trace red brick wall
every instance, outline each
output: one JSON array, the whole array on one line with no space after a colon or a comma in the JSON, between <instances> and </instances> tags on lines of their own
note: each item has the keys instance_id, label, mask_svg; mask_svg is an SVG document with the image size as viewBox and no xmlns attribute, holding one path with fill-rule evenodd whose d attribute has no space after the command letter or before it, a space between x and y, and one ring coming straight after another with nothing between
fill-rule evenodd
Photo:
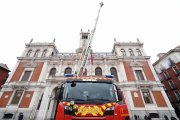
<instances>
[{"instance_id":1,"label":"red brick wall","mask_svg":"<svg viewBox=\"0 0 180 120\"><path fill-rule=\"evenodd\" d=\"M176 87L176 89L180 91L180 83L179 85L180 81L178 78L178 75L174 74L176 73L174 72L172 67L171 67L167 69L167 71L170 77L170 79L166 79L162 71L160 74L160 75L162 78L162 82L167 90L169 94L172 101L170 102L178 102L175 95L174 96L173 88L172 90L168 82L170 80L172 80L173 81ZM180 71L180 62L176 63L176 65L179 69Z\"/></svg>"},{"instance_id":2,"label":"red brick wall","mask_svg":"<svg viewBox=\"0 0 180 120\"><path fill-rule=\"evenodd\" d=\"M14 91L5 91L1 97L0 100L0 108L5 108L7 105L10 99L13 92Z\"/></svg>"},{"instance_id":3,"label":"red brick wall","mask_svg":"<svg viewBox=\"0 0 180 120\"><path fill-rule=\"evenodd\" d=\"M153 74L147 61L144 61L143 64L143 70L146 76L147 80L150 80L155 81L154 75Z\"/></svg>"},{"instance_id":4,"label":"red brick wall","mask_svg":"<svg viewBox=\"0 0 180 120\"><path fill-rule=\"evenodd\" d=\"M3 85L7 77L9 72L7 70L0 68L0 88L2 84Z\"/></svg>"},{"instance_id":5,"label":"red brick wall","mask_svg":"<svg viewBox=\"0 0 180 120\"><path fill-rule=\"evenodd\" d=\"M39 62L38 64L37 62L37 66L33 73L32 78L31 76L31 81L38 81L42 68L44 63L43 62Z\"/></svg>"},{"instance_id":6,"label":"red brick wall","mask_svg":"<svg viewBox=\"0 0 180 120\"><path fill-rule=\"evenodd\" d=\"M12 77L11 81L19 81L21 76L22 75L25 68L24 65L27 63L25 62L21 62L18 66L15 72ZM37 67L34 69L33 74L31 78L31 81L38 81L43 65L43 62L37 62Z\"/></svg>"},{"instance_id":7,"label":"red brick wall","mask_svg":"<svg viewBox=\"0 0 180 120\"><path fill-rule=\"evenodd\" d=\"M131 94L134 105L134 107L144 107L144 105L141 94L140 95L140 91L132 91L131 90ZM134 94L136 92L138 95L138 97L135 97Z\"/></svg>"},{"instance_id":8,"label":"red brick wall","mask_svg":"<svg viewBox=\"0 0 180 120\"><path fill-rule=\"evenodd\" d=\"M161 92L162 91L152 91L154 97L157 105L159 107L167 107L167 105L163 96Z\"/></svg>"},{"instance_id":9,"label":"red brick wall","mask_svg":"<svg viewBox=\"0 0 180 120\"><path fill-rule=\"evenodd\" d=\"M126 74L128 82L129 81L135 81L135 77L133 73L133 71L130 65L130 62L125 61L123 62Z\"/></svg>"},{"instance_id":10,"label":"red brick wall","mask_svg":"<svg viewBox=\"0 0 180 120\"><path fill-rule=\"evenodd\" d=\"M28 108L29 106L34 92L32 91L25 91L25 92L20 103L19 108Z\"/></svg>"},{"instance_id":11,"label":"red brick wall","mask_svg":"<svg viewBox=\"0 0 180 120\"><path fill-rule=\"evenodd\" d=\"M23 73L24 68L24 64L26 63L22 62L20 64L19 62L18 68L17 66L16 70L11 79L11 81L19 81L20 78L22 73Z\"/></svg>"}]
</instances>

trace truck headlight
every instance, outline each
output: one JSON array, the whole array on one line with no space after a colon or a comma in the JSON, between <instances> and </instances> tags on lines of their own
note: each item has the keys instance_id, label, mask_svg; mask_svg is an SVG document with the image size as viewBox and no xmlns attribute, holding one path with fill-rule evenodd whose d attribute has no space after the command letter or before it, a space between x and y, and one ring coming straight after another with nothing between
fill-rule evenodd
<instances>
[{"instance_id":1,"label":"truck headlight","mask_svg":"<svg viewBox=\"0 0 180 120\"><path fill-rule=\"evenodd\" d=\"M108 111L114 110L114 106L110 107L105 110Z\"/></svg>"},{"instance_id":2,"label":"truck headlight","mask_svg":"<svg viewBox=\"0 0 180 120\"><path fill-rule=\"evenodd\" d=\"M64 109L67 110L72 111L72 107L68 106L64 106Z\"/></svg>"},{"instance_id":3,"label":"truck headlight","mask_svg":"<svg viewBox=\"0 0 180 120\"><path fill-rule=\"evenodd\" d=\"M73 111L72 113L72 107L70 106L64 106L64 114L72 115Z\"/></svg>"},{"instance_id":4,"label":"truck headlight","mask_svg":"<svg viewBox=\"0 0 180 120\"><path fill-rule=\"evenodd\" d=\"M105 115L114 115L114 106L107 108L104 114Z\"/></svg>"}]
</instances>

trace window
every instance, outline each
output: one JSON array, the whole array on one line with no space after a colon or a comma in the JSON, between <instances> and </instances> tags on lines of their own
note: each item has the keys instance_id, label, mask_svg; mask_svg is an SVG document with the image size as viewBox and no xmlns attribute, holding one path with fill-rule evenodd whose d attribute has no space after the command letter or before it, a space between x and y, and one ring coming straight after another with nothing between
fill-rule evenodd
<instances>
[{"instance_id":1,"label":"window","mask_svg":"<svg viewBox=\"0 0 180 120\"><path fill-rule=\"evenodd\" d=\"M30 77L32 71L25 71L23 76L21 80L22 81L28 81Z\"/></svg>"},{"instance_id":2,"label":"window","mask_svg":"<svg viewBox=\"0 0 180 120\"><path fill-rule=\"evenodd\" d=\"M40 50L36 50L35 55L34 53L34 57L38 57L38 54Z\"/></svg>"},{"instance_id":3,"label":"window","mask_svg":"<svg viewBox=\"0 0 180 120\"><path fill-rule=\"evenodd\" d=\"M134 54L132 50L133 49L129 49L130 56L134 56Z\"/></svg>"},{"instance_id":4,"label":"window","mask_svg":"<svg viewBox=\"0 0 180 120\"><path fill-rule=\"evenodd\" d=\"M53 76L54 77L56 73L56 68L52 68L50 71L49 76Z\"/></svg>"},{"instance_id":5,"label":"window","mask_svg":"<svg viewBox=\"0 0 180 120\"><path fill-rule=\"evenodd\" d=\"M42 57L45 57L46 55L47 50L44 50L42 54Z\"/></svg>"},{"instance_id":6,"label":"window","mask_svg":"<svg viewBox=\"0 0 180 120\"><path fill-rule=\"evenodd\" d=\"M142 93L145 104L153 104L153 103L149 90L145 89L141 91L143 92Z\"/></svg>"},{"instance_id":7,"label":"window","mask_svg":"<svg viewBox=\"0 0 180 120\"><path fill-rule=\"evenodd\" d=\"M65 70L64 74L71 74L72 73L72 69L69 67L68 66Z\"/></svg>"},{"instance_id":8,"label":"window","mask_svg":"<svg viewBox=\"0 0 180 120\"><path fill-rule=\"evenodd\" d=\"M138 54L138 56L142 56L142 54L140 50L138 49L136 49L136 51Z\"/></svg>"},{"instance_id":9,"label":"window","mask_svg":"<svg viewBox=\"0 0 180 120\"><path fill-rule=\"evenodd\" d=\"M86 35L82 35L82 39L88 39L88 36Z\"/></svg>"},{"instance_id":10,"label":"window","mask_svg":"<svg viewBox=\"0 0 180 120\"><path fill-rule=\"evenodd\" d=\"M167 71L165 71L163 72L166 79L169 79L170 77Z\"/></svg>"},{"instance_id":11,"label":"window","mask_svg":"<svg viewBox=\"0 0 180 120\"><path fill-rule=\"evenodd\" d=\"M15 105L19 104L19 102L23 93L23 90L17 90L14 95L13 100L12 98L11 104L15 104Z\"/></svg>"},{"instance_id":12,"label":"window","mask_svg":"<svg viewBox=\"0 0 180 120\"><path fill-rule=\"evenodd\" d=\"M177 101L180 101L180 92L177 90L175 90L174 93L176 97Z\"/></svg>"},{"instance_id":13,"label":"window","mask_svg":"<svg viewBox=\"0 0 180 120\"><path fill-rule=\"evenodd\" d=\"M126 53L124 49L121 49L121 52L123 56L126 56Z\"/></svg>"},{"instance_id":14,"label":"window","mask_svg":"<svg viewBox=\"0 0 180 120\"><path fill-rule=\"evenodd\" d=\"M149 117L152 118L159 118L159 114L157 113L149 113Z\"/></svg>"},{"instance_id":15,"label":"window","mask_svg":"<svg viewBox=\"0 0 180 120\"><path fill-rule=\"evenodd\" d=\"M53 53L52 51L51 56L54 56L54 52Z\"/></svg>"},{"instance_id":16,"label":"window","mask_svg":"<svg viewBox=\"0 0 180 120\"><path fill-rule=\"evenodd\" d=\"M115 80L118 81L118 77L116 68L112 67L110 70L112 75L114 75Z\"/></svg>"},{"instance_id":17,"label":"window","mask_svg":"<svg viewBox=\"0 0 180 120\"><path fill-rule=\"evenodd\" d=\"M102 76L102 69L99 67L98 66L95 70L95 75L100 76Z\"/></svg>"},{"instance_id":18,"label":"window","mask_svg":"<svg viewBox=\"0 0 180 120\"><path fill-rule=\"evenodd\" d=\"M171 80L168 81L168 82L171 88L173 89L177 88L176 87L173 81Z\"/></svg>"},{"instance_id":19,"label":"window","mask_svg":"<svg viewBox=\"0 0 180 120\"><path fill-rule=\"evenodd\" d=\"M4 113L3 119L12 119L13 118L13 114L11 113L6 113L5 115Z\"/></svg>"},{"instance_id":20,"label":"window","mask_svg":"<svg viewBox=\"0 0 180 120\"><path fill-rule=\"evenodd\" d=\"M79 74L79 76L87 76L87 70L86 67L83 71L83 68L81 68Z\"/></svg>"},{"instance_id":21,"label":"window","mask_svg":"<svg viewBox=\"0 0 180 120\"><path fill-rule=\"evenodd\" d=\"M42 100L43 96L43 94L42 94L37 107L37 110L39 110Z\"/></svg>"},{"instance_id":22,"label":"window","mask_svg":"<svg viewBox=\"0 0 180 120\"><path fill-rule=\"evenodd\" d=\"M135 70L135 72L137 80L145 80L145 79L143 75L142 70Z\"/></svg>"},{"instance_id":23,"label":"window","mask_svg":"<svg viewBox=\"0 0 180 120\"><path fill-rule=\"evenodd\" d=\"M175 64L175 62L170 58L168 58L168 65L171 66Z\"/></svg>"},{"instance_id":24,"label":"window","mask_svg":"<svg viewBox=\"0 0 180 120\"><path fill-rule=\"evenodd\" d=\"M86 67L83 73L84 76L87 76L87 70Z\"/></svg>"},{"instance_id":25,"label":"window","mask_svg":"<svg viewBox=\"0 0 180 120\"><path fill-rule=\"evenodd\" d=\"M27 54L26 53L26 57L30 57L30 55L32 51L33 50L29 50Z\"/></svg>"},{"instance_id":26,"label":"window","mask_svg":"<svg viewBox=\"0 0 180 120\"><path fill-rule=\"evenodd\" d=\"M179 74L179 70L177 66L176 65L172 67L174 72L176 73L174 74Z\"/></svg>"}]
</instances>

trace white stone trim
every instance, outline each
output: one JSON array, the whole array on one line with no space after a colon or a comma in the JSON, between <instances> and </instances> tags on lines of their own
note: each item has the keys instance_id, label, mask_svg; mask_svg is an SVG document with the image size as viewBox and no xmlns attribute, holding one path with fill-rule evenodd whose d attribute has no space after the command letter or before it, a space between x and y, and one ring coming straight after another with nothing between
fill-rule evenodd
<instances>
[{"instance_id":1,"label":"white stone trim","mask_svg":"<svg viewBox=\"0 0 180 120\"><path fill-rule=\"evenodd\" d=\"M144 78L144 81L147 81L147 78L142 67L132 67L133 73L135 77L135 80L138 81L139 81L135 72L135 70L141 70ZM142 81L143 81L143 80L142 79Z\"/></svg>"},{"instance_id":2,"label":"white stone trim","mask_svg":"<svg viewBox=\"0 0 180 120\"><path fill-rule=\"evenodd\" d=\"M25 92L25 90L17 89L15 90L14 90L12 94L10 99L9 100L7 104L8 108L11 108L12 106L12 108L16 106L19 107L20 104ZM13 99L16 92L17 91L19 90L23 91L20 99L18 104L17 105L15 104L11 104L12 100Z\"/></svg>"},{"instance_id":3,"label":"white stone trim","mask_svg":"<svg viewBox=\"0 0 180 120\"><path fill-rule=\"evenodd\" d=\"M24 69L18 81L26 82L30 81L32 76L34 72L34 68L24 68ZM25 71L31 71L31 73L28 79L29 80L23 81L22 80L22 79L25 73Z\"/></svg>"},{"instance_id":4,"label":"white stone trim","mask_svg":"<svg viewBox=\"0 0 180 120\"><path fill-rule=\"evenodd\" d=\"M48 67L47 62L43 62L43 66L41 70L41 75L40 73L39 80L37 81L42 82L44 79L45 81L46 75L50 75L48 74L47 73L47 65Z\"/></svg>"},{"instance_id":5,"label":"white stone trim","mask_svg":"<svg viewBox=\"0 0 180 120\"><path fill-rule=\"evenodd\" d=\"M124 65L123 62L120 62L120 78L119 78L119 81L123 80L122 81L129 81L127 80L126 72L125 71ZM121 76L123 76L121 77ZM121 79L120 79L121 78Z\"/></svg>"}]
</instances>

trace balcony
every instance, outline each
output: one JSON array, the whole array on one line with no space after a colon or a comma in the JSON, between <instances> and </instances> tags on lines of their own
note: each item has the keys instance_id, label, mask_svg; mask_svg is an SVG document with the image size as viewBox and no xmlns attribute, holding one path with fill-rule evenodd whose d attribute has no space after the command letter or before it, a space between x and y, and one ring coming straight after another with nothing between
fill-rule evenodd
<instances>
[{"instance_id":1,"label":"balcony","mask_svg":"<svg viewBox=\"0 0 180 120\"><path fill-rule=\"evenodd\" d=\"M45 83L43 82L39 82L25 81L13 81L15 82L10 82L5 84L3 87L9 88L9 87L13 89L19 88L24 89L28 89L29 87L33 87L37 88L42 87L40 88L45 87Z\"/></svg>"}]
</instances>

